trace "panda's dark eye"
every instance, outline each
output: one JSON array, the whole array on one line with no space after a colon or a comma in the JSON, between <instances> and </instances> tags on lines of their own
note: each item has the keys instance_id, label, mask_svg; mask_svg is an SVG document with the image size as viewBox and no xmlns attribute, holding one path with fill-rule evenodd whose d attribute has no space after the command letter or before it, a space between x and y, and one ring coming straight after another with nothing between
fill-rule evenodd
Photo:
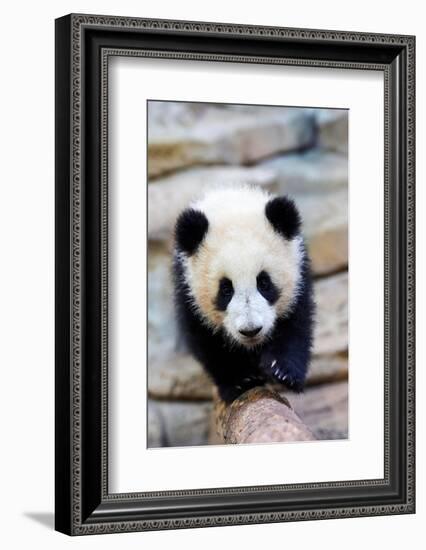
<instances>
[{"instance_id":1,"label":"panda's dark eye","mask_svg":"<svg viewBox=\"0 0 426 550\"><path fill-rule=\"evenodd\" d=\"M220 281L217 295L215 301L215 305L217 309L221 311L225 311L228 305L231 300L234 293L234 289L231 280L225 277L223 277Z\"/></svg>"},{"instance_id":2,"label":"panda's dark eye","mask_svg":"<svg viewBox=\"0 0 426 550\"><path fill-rule=\"evenodd\" d=\"M279 296L279 292L277 288L272 281L269 275L266 271L261 271L257 277L257 288L260 294L272 305L278 300Z\"/></svg>"},{"instance_id":3,"label":"panda's dark eye","mask_svg":"<svg viewBox=\"0 0 426 550\"><path fill-rule=\"evenodd\" d=\"M221 294L228 297L228 296L232 296L234 291L232 283L228 278L222 278L219 286Z\"/></svg>"},{"instance_id":4,"label":"panda's dark eye","mask_svg":"<svg viewBox=\"0 0 426 550\"><path fill-rule=\"evenodd\" d=\"M262 272L258 275L257 280L257 286L259 290L263 290L266 291L270 289L271 285L271 280L269 276L266 272Z\"/></svg>"}]
</instances>

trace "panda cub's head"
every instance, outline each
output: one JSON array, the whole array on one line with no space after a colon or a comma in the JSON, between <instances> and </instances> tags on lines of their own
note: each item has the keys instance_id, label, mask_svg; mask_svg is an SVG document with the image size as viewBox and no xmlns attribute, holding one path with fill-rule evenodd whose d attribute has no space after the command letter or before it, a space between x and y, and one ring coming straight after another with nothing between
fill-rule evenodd
<instances>
[{"instance_id":1,"label":"panda cub's head","mask_svg":"<svg viewBox=\"0 0 426 550\"><path fill-rule=\"evenodd\" d=\"M258 188L248 187L214 189L181 213L176 223L175 240L175 255L181 266L189 300L203 322L216 331L222 329L231 341L250 348L260 344L268 338L278 317L283 317L289 312L296 299L303 258L303 245L300 233L300 216L293 202L286 197L275 197Z\"/></svg>"}]
</instances>

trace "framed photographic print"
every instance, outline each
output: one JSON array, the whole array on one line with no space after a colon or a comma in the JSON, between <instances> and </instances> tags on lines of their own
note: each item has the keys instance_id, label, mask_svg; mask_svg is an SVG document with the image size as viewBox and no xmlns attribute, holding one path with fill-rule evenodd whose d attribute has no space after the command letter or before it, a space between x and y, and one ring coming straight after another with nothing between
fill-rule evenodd
<instances>
[{"instance_id":1,"label":"framed photographic print","mask_svg":"<svg viewBox=\"0 0 426 550\"><path fill-rule=\"evenodd\" d=\"M390 35L72 14L56 20L56 530L72 535L413 513L415 509L414 450L414 303L415 37Z\"/></svg>"}]
</instances>

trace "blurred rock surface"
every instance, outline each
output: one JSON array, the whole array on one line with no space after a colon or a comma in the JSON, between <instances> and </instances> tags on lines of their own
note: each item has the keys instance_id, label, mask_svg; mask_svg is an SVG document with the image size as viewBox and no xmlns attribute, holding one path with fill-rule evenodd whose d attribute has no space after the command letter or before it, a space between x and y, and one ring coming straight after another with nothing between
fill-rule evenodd
<instances>
[{"instance_id":1,"label":"blurred rock surface","mask_svg":"<svg viewBox=\"0 0 426 550\"><path fill-rule=\"evenodd\" d=\"M346 156L337 153L325 151L317 148L298 154L290 154L277 156L262 162L258 166L272 171L275 175L277 182L277 191L284 194L297 195L312 193L317 194L342 189L347 189L348 179L348 165Z\"/></svg>"},{"instance_id":2,"label":"blurred rock surface","mask_svg":"<svg viewBox=\"0 0 426 550\"><path fill-rule=\"evenodd\" d=\"M318 128L318 142L319 146L325 149L347 154L348 152L348 110L342 109L328 110L330 109L321 109L316 111L316 120Z\"/></svg>"},{"instance_id":3,"label":"blurred rock surface","mask_svg":"<svg viewBox=\"0 0 426 550\"><path fill-rule=\"evenodd\" d=\"M199 363L190 355L186 353L177 353L169 357L159 354L156 358L152 360L148 366L149 390L149 395L154 398L164 399L168 398L172 399L191 400L210 400L212 396L213 385L206 373Z\"/></svg>"},{"instance_id":4,"label":"blurred rock surface","mask_svg":"<svg viewBox=\"0 0 426 550\"><path fill-rule=\"evenodd\" d=\"M317 306L317 310L314 337L314 354L319 355L324 355L342 352L348 350L348 274L345 272L334 276L321 279L315 282L315 299Z\"/></svg>"},{"instance_id":5,"label":"blurred rock surface","mask_svg":"<svg viewBox=\"0 0 426 550\"><path fill-rule=\"evenodd\" d=\"M201 445L206 443L208 435L209 418L212 410L212 402L203 402L199 403L195 402L159 401L149 400L148 407L148 447L173 447L197 445Z\"/></svg>"},{"instance_id":6,"label":"blurred rock surface","mask_svg":"<svg viewBox=\"0 0 426 550\"><path fill-rule=\"evenodd\" d=\"M161 416L159 406L158 408L158 403L152 400L148 400L147 413L148 413L147 434L147 446L150 448L159 447L163 447L165 443L164 422Z\"/></svg>"},{"instance_id":7,"label":"blurred rock surface","mask_svg":"<svg viewBox=\"0 0 426 550\"><path fill-rule=\"evenodd\" d=\"M147 295L148 307L148 362L160 354L166 357L175 351L176 347L176 334L177 328L175 320L174 304L171 269L171 257L166 244L164 243L149 242L148 249L148 291Z\"/></svg>"},{"instance_id":8,"label":"blurred rock surface","mask_svg":"<svg viewBox=\"0 0 426 550\"><path fill-rule=\"evenodd\" d=\"M344 189L334 193L327 193L321 196L316 195L296 196L296 202L303 218L303 232L306 239L311 260L314 275L323 275L332 274L347 267L348 263L348 212L347 208L348 192Z\"/></svg>"},{"instance_id":9,"label":"blurred rock surface","mask_svg":"<svg viewBox=\"0 0 426 550\"><path fill-rule=\"evenodd\" d=\"M277 153L296 150L306 147L313 142L315 125L314 118L309 112L300 109L260 107L242 108L238 106L211 104L195 104L168 105L164 102L150 101L148 107L149 126L148 135L149 140L148 151L149 158L148 169L149 178L154 177L182 168L199 164L222 164L239 165L250 164Z\"/></svg>"},{"instance_id":10,"label":"blurred rock surface","mask_svg":"<svg viewBox=\"0 0 426 550\"><path fill-rule=\"evenodd\" d=\"M348 381L332 383L309 388L302 394L295 395L285 391L284 394L290 402L296 413L302 420L313 432L318 439L344 439L348 437Z\"/></svg>"}]
</instances>

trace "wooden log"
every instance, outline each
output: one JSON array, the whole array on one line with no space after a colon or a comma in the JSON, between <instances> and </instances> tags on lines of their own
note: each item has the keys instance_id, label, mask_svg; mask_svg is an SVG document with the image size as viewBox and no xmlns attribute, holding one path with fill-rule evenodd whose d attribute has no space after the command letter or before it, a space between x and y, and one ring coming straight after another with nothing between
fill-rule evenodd
<instances>
[{"instance_id":1,"label":"wooden log","mask_svg":"<svg viewBox=\"0 0 426 550\"><path fill-rule=\"evenodd\" d=\"M209 443L218 444L222 443L231 444L256 443L288 442L316 440L316 438L311 431L294 412L287 399L273 390L263 387L256 387L246 392L229 405L216 397L213 414L212 432Z\"/></svg>"}]
</instances>

